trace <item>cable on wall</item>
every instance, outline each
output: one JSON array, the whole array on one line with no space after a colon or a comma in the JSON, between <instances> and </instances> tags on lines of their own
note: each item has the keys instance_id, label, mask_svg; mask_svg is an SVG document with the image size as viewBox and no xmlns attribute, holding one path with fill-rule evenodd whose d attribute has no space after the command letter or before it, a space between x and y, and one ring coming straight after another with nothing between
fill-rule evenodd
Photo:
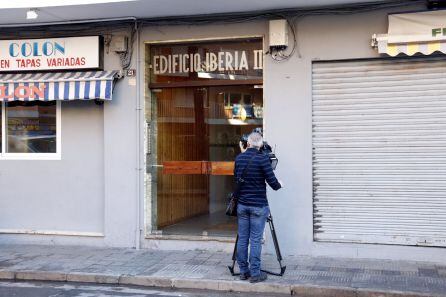
<instances>
[{"instance_id":1,"label":"cable on wall","mask_svg":"<svg viewBox=\"0 0 446 297\"><path fill-rule=\"evenodd\" d=\"M297 44L297 39L296 32L294 24L295 24L294 18L291 18L280 15L277 16L285 19L289 29L292 35L292 47L288 54L286 53L284 49L272 49L264 54L266 55L270 54L272 59L275 61L280 62L286 61L290 59L294 54L296 52ZM299 56L300 58L300 54L299 52Z\"/></svg>"},{"instance_id":2,"label":"cable on wall","mask_svg":"<svg viewBox=\"0 0 446 297\"><path fill-rule=\"evenodd\" d=\"M134 24L130 26L129 39L129 45L127 51L120 53L119 52L120 63L121 61L121 66L123 70L129 69L132 60L134 44L136 35L137 33L138 35L139 25L136 21Z\"/></svg>"},{"instance_id":3,"label":"cable on wall","mask_svg":"<svg viewBox=\"0 0 446 297\"><path fill-rule=\"evenodd\" d=\"M416 5L426 5L426 0L395 0L393 1L377 1L364 3L348 4L325 7L301 8L300 9L294 8L263 11L254 11L242 13L231 13L185 16L168 17L158 18L145 18L125 17L118 19L71 20L60 22L41 24L36 23L31 26L28 24L19 24L15 25L7 24L0 24L0 33L3 38L40 38L49 36L56 37L61 37L73 34L80 35L108 35L112 38L115 33L122 33L122 30L129 30L130 25L129 40L130 45L127 52L119 54L123 69L128 69L131 64L135 36L139 29L144 26L185 25L228 24L251 22L280 17L286 20L293 40L291 50L287 51L283 50L278 50L270 53L272 57L275 61L281 62L289 60L297 51L300 57L297 41L297 32L296 23L304 17L309 16L334 15L346 15L388 9L403 8L407 10Z\"/></svg>"},{"instance_id":4,"label":"cable on wall","mask_svg":"<svg viewBox=\"0 0 446 297\"><path fill-rule=\"evenodd\" d=\"M301 8L293 8L262 11L255 11L239 13L230 13L199 15L155 18L146 18L124 17L118 20L108 19L102 19L82 20L50 23L43 24L35 23L31 26L28 24L0 24L0 33L6 37L20 36L24 34L29 37L29 33L40 34L46 33L61 34L76 31L95 33L101 32L111 26L115 26L118 28L127 28L128 24L132 24L137 20L141 25L152 26L175 25L198 25L228 23L241 23L275 18L279 15L288 19L314 15L344 15L367 12L385 9L400 8L409 8L413 5L426 5L426 0L396 0L392 1L378 1L362 3L340 5L325 7ZM21 27L26 28L23 30L17 30Z\"/></svg>"}]
</instances>

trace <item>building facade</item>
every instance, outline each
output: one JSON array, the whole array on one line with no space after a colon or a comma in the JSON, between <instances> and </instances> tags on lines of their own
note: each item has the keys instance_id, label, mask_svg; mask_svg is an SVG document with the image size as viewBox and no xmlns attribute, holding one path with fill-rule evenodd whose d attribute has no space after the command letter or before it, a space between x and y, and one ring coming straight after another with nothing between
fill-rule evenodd
<instances>
[{"instance_id":1,"label":"building facade","mask_svg":"<svg viewBox=\"0 0 446 297\"><path fill-rule=\"evenodd\" d=\"M61 157L57 160L1 160L1 241L12 243L44 243L134 247L139 248L232 250L236 223L221 215L226 193L231 184L231 160L237 153L238 137L256 127L262 127L267 141L274 147L279 160L276 173L286 186L281 191L269 193L269 202L283 254L430 261L443 262L445 258L444 221L446 217L444 173L444 120L442 78L446 65L441 54L408 56L403 53L396 58L378 52L371 44L373 34L388 32L388 14L413 11L421 7L401 8L345 15L310 16L298 19L295 27L296 46L294 55L284 62L277 62L268 55L268 19L250 22L184 26L141 26L134 41L134 55L130 68L135 70L136 76L125 76L115 84L112 101L99 105L89 102L61 102ZM104 70L121 70L119 55L104 48ZM267 230L265 243L269 252L274 250ZM265 56L260 64L259 53Z\"/></svg>"}]
</instances>

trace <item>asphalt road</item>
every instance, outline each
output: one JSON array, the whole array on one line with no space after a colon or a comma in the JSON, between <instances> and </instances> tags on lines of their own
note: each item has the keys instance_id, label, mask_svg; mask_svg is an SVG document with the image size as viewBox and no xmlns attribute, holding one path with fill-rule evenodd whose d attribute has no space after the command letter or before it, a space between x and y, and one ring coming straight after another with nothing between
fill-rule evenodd
<instances>
[{"instance_id":1,"label":"asphalt road","mask_svg":"<svg viewBox=\"0 0 446 297\"><path fill-rule=\"evenodd\" d=\"M0 297L107 297L111 296L116 297L147 297L151 296L178 297L255 297L268 297L264 294L258 295L250 293L231 293L197 290L175 290L156 288L146 288L130 286L103 285L76 283L46 282L0 282ZM285 296L283 295L267 295L270 296Z\"/></svg>"}]
</instances>

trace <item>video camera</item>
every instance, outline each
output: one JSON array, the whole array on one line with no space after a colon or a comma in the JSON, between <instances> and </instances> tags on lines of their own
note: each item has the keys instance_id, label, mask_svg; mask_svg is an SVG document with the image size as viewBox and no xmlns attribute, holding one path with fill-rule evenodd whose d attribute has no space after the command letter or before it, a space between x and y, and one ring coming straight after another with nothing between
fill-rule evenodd
<instances>
[{"instance_id":1,"label":"video camera","mask_svg":"<svg viewBox=\"0 0 446 297\"><path fill-rule=\"evenodd\" d=\"M265 141L263 141L263 144L259 151L270 159L271 165L274 171L276 168L278 163L278 159L274 153L270 145ZM248 148L247 147L248 138L249 134L243 134L241 137L240 142L241 142L244 149ZM263 136L263 132L262 128L256 128L250 133L258 133Z\"/></svg>"}]
</instances>

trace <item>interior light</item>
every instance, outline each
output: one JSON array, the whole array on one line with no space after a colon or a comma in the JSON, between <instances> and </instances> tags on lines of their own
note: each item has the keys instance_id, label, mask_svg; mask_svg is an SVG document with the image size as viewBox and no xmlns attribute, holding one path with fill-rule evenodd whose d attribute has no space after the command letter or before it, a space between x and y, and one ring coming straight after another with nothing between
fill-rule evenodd
<instances>
[{"instance_id":1,"label":"interior light","mask_svg":"<svg viewBox=\"0 0 446 297\"><path fill-rule=\"evenodd\" d=\"M33 19L37 19L38 17L37 9L30 9L27 11L26 18L26 19L30 20Z\"/></svg>"}]
</instances>

